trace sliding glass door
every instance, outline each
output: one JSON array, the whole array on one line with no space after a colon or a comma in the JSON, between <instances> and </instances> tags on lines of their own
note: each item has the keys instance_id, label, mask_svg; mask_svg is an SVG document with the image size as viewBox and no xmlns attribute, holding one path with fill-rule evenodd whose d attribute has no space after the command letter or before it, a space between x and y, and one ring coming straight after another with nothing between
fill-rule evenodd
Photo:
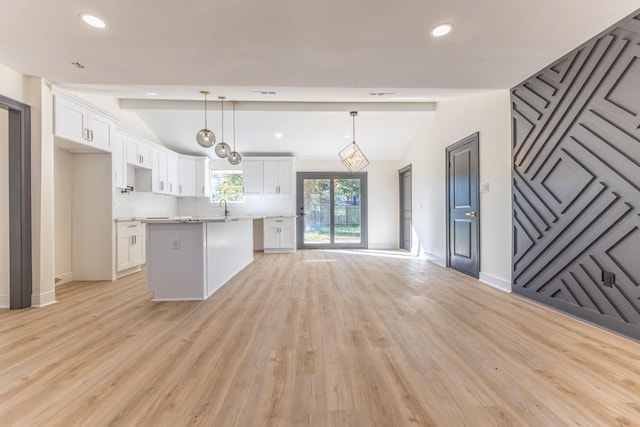
<instances>
[{"instance_id":1,"label":"sliding glass door","mask_svg":"<svg viewBox=\"0 0 640 427\"><path fill-rule=\"evenodd\" d=\"M322 173L301 172L297 174L298 228L298 248L367 248L366 193L366 173Z\"/></svg>"}]
</instances>

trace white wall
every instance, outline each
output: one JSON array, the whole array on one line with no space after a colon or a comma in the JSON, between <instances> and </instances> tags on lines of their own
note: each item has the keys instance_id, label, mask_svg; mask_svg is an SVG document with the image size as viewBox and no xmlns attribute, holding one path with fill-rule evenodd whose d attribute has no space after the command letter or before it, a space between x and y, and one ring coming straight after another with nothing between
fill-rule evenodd
<instances>
[{"instance_id":1,"label":"white wall","mask_svg":"<svg viewBox=\"0 0 640 427\"><path fill-rule=\"evenodd\" d=\"M0 307L9 307L9 280L10 276L9 265L9 209L8 158L8 112L0 108Z\"/></svg>"},{"instance_id":2,"label":"white wall","mask_svg":"<svg viewBox=\"0 0 640 427\"><path fill-rule=\"evenodd\" d=\"M178 202L176 197L172 196L143 192L122 193L121 191L116 189L114 192L114 218L140 217L178 216Z\"/></svg>"},{"instance_id":3,"label":"white wall","mask_svg":"<svg viewBox=\"0 0 640 427\"><path fill-rule=\"evenodd\" d=\"M64 150L56 149L54 165L55 173L55 194L54 198L55 208L55 277L61 279L57 284L59 285L72 281L72 209L73 193L72 189L73 181L73 155Z\"/></svg>"},{"instance_id":4,"label":"white wall","mask_svg":"<svg viewBox=\"0 0 640 427\"><path fill-rule=\"evenodd\" d=\"M368 244L370 249L397 249L399 245L399 190L398 163L394 160L375 160L364 170L367 174L368 194ZM345 166L337 159L335 160L296 160L295 167L296 172L320 172L331 171L346 172Z\"/></svg>"},{"instance_id":5,"label":"white wall","mask_svg":"<svg viewBox=\"0 0 640 427\"><path fill-rule=\"evenodd\" d=\"M511 274L511 205L510 144L511 140L509 90L501 90L484 94L438 103L436 112L427 120L401 157L399 168L412 163L413 213L414 226L420 250L442 265L446 258L446 182L445 151L446 147L476 132L480 133L480 182L490 184L490 191L480 195L480 250L481 254L480 279L503 289L510 290Z\"/></svg>"}]
</instances>

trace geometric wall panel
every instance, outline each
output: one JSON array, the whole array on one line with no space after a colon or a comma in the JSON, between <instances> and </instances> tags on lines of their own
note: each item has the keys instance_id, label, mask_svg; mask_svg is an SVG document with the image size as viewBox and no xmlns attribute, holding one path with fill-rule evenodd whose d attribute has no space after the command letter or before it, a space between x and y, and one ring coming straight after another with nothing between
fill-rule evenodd
<instances>
[{"instance_id":1,"label":"geometric wall panel","mask_svg":"<svg viewBox=\"0 0 640 427\"><path fill-rule=\"evenodd\" d=\"M513 191L513 291L527 297L640 340L640 14L639 10L511 90ZM604 283L603 271L615 274L615 283Z\"/></svg>"}]
</instances>

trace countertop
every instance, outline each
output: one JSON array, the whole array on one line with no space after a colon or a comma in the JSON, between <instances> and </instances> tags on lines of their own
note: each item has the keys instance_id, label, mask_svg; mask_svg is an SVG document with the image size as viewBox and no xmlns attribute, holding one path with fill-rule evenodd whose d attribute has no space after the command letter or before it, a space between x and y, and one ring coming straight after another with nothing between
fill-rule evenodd
<instances>
[{"instance_id":1,"label":"countertop","mask_svg":"<svg viewBox=\"0 0 640 427\"><path fill-rule=\"evenodd\" d=\"M221 216L204 217L184 216L162 216L140 217L121 217L115 218L114 222L141 221L147 223L160 223L164 222L171 223L188 223L211 222L229 222L243 220L270 218L295 218L298 216L293 214L289 215L283 214L285 215L241 215L237 216L233 215L227 217Z\"/></svg>"}]
</instances>

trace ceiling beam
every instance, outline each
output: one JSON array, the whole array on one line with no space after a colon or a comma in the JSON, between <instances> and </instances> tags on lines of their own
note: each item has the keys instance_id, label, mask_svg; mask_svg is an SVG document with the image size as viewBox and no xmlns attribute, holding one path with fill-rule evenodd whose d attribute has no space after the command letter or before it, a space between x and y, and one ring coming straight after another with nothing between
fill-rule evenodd
<instances>
[{"instance_id":1,"label":"ceiling beam","mask_svg":"<svg viewBox=\"0 0 640 427\"><path fill-rule=\"evenodd\" d=\"M374 111L387 112L428 112L436 110L436 102L334 102L279 102L257 101L236 101L236 111L289 111L312 112ZM136 99L121 99L119 103L122 110L202 110L204 101L184 100L158 100ZM208 101L207 104L214 108L219 108L220 101ZM231 101L225 102L230 106Z\"/></svg>"}]
</instances>

